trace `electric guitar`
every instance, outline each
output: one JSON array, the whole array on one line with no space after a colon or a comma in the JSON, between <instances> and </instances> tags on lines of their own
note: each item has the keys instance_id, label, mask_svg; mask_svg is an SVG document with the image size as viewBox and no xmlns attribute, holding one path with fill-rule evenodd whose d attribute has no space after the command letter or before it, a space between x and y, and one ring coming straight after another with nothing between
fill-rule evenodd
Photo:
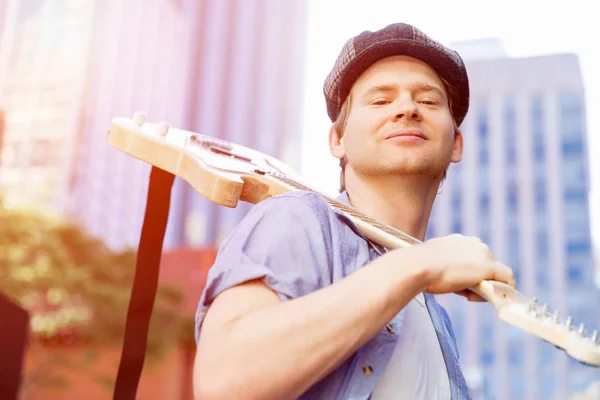
<instances>
[{"instance_id":1,"label":"electric guitar","mask_svg":"<svg viewBox=\"0 0 600 400\"><path fill-rule=\"evenodd\" d=\"M314 189L303 183L291 168L279 160L252 149L213 137L171 127L166 123L147 123L144 114L137 113L131 118L113 118L108 133L108 143L123 152L182 178L204 197L223 206L235 208L240 200L254 204L276 195L295 190L306 190L318 193L326 199L330 206L346 215L361 231L367 238L389 249L401 248L423 243L417 239L385 224L368 217L352 207ZM584 324L573 327L571 316L561 320L559 312L550 312L547 305L538 305L536 300L529 299L510 286L496 281L483 281L469 289L478 294L494 306L501 320L530 333L552 344L580 362L594 366L600 366L600 347L597 330L587 336Z\"/></svg>"}]
</instances>

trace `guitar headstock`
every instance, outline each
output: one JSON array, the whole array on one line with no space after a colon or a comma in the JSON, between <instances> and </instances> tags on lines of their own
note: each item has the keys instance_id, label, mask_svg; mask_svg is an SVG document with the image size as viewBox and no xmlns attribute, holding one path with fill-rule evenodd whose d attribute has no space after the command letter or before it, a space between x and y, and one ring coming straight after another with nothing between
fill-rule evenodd
<instances>
[{"instance_id":1,"label":"guitar headstock","mask_svg":"<svg viewBox=\"0 0 600 400\"><path fill-rule=\"evenodd\" d=\"M114 118L111 122L108 134L108 141L114 147L132 156L178 176L190 183L201 195L219 204L229 207L235 207L240 200L256 203L263 199L292 189L273 177L296 178L298 174L286 164L277 159L252 149L217 138L172 127L167 123L148 123L143 113L137 113L131 118Z\"/></svg>"},{"instance_id":2,"label":"guitar headstock","mask_svg":"<svg viewBox=\"0 0 600 400\"><path fill-rule=\"evenodd\" d=\"M499 318L510 324L533 334L563 350L571 357L583 363L594 366L600 366L600 345L598 341L598 331L588 332L583 324L574 326L571 317L561 318L559 311L550 311L547 305L541 305L534 299L527 304L521 303L513 303L502 307L499 311Z\"/></svg>"},{"instance_id":3,"label":"guitar headstock","mask_svg":"<svg viewBox=\"0 0 600 400\"><path fill-rule=\"evenodd\" d=\"M550 311L548 305L539 305L536 299L529 299L507 284L495 281L484 281L470 289L483 297L497 309L499 319L520 329L528 332L552 344L556 347L563 350L571 357L583 363L593 366L600 366L600 345L598 341L598 331L588 332L583 324L574 327L572 317L561 318L559 311Z\"/></svg>"}]
</instances>

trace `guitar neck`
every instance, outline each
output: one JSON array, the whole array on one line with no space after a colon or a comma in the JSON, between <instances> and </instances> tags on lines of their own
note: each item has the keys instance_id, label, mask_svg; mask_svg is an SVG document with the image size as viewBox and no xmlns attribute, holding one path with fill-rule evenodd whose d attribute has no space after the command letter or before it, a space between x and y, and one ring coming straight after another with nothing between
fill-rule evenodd
<instances>
[{"instance_id":1,"label":"guitar neck","mask_svg":"<svg viewBox=\"0 0 600 400\"><path fill-rule=\"evenodd\" d=\"M354 208L300 182L283 174L277 173L265 173L270 177L282 183L291 190L305 190L314 192L319 194L325 198L331 207L336 209L348 217L368 239L381 245L388 249L393 249L404 248L424 243L423 242L387 224L382 223L362 213ZM482 297L491 304L498 310L510 304L527 304L531 301L509 285L495 281L484 281L468 289Z\"/></svg>"}]
</instances>

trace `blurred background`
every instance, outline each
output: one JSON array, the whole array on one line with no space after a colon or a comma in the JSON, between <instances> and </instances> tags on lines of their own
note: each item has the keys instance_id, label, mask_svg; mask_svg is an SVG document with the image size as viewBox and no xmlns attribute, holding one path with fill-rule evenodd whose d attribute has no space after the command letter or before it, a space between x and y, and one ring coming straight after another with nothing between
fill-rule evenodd
<instances>
[{"instance_id":1,"label":"blurred background","mask_svg":"<svg viewBox=\"0 0 600 400\"><path fill-rule=\"evenodd\" d=\"M275 156L299 171L305 182L329 194L337 194L339 167L327 149L328 122L322 90L323 82L344 42L361 31L378 29L392 22L408 22L461 53L467 64L472 90L471 107L463 126L466 153L463 162L452 166L434 207L427 237L458 232L481 237L500 259L515 269L519 291L573 317L573 324L585 323L588 333L600 326L600 273L596 255L600 236L600 158L594 156L600 149L600 57L596 42L600 29L589 2L514 1L488 2L467 0L418 2L373 0L0 0L0 290L30 311L32 333L26 356L21 399L105 399L111 396L119 360L124 321L147 192L149 166L108 147L106 133L111 118L143 111L150 121L167 121L173 126L227 139ZM138 399L191 399L191 373L194 354L193 319L196 305L219 244L252 206L245 204L230 210L205 201L186 182L175 180L158 295ZM499 321L489 304L470 304L456 296L439 296L453 319L463 369L475 399L600 399L600 370L575 362L549 344Z\"/></svg>"}]
</instances>

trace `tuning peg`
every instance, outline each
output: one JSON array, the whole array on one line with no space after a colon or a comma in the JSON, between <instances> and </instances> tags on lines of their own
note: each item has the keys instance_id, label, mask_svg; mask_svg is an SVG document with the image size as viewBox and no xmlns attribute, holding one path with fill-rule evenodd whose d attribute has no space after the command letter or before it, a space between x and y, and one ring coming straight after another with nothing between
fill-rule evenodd
<instances>
[{"instance_id":1,"label":"tuning peg","mask_svg":"<svg viewBox=\"0 0 600 400\"><path fill-rule=\"evenodd\" d=\"M592 342L596 343L598 336L598 332L599 331L595 330L594 331L592 334L591 338Z\"/></svg>"},{"instance_id":2,"label":"tuning peg","mask_svg":"<svg viewBox=\"0 0 600 400\"><path fill-rule=\"evenodd\" d=\"M143 125L146 119L146 115L144 113L140 112L136 112L133 116L132 118L132 122L137 125L139 126Z\"/></svg>"},{"instance_id":3,"label":"tuning peg","mask_svg":"<svg viewBox=\"0 0 600 400\"><path fill-rule=\"evenodd\" d=\"M581 336L584 336L585 329L585 325L582 323L581 323L578 330L578 334Z\"/></svg>"},{"instance_id":4,"label":"tuning peg","mask_svg":"<svg viewBox=\"0 0 600 400\"><path fill-rule=\"evenodd\" d=\"M548 305L546 304L544 304L542 308L541 312L544 316L548 311Z\"/></svg>"},{"instance_id":5,"label":"tuning peg","mask_svg":"<svg viewBox=\"0 0 600 400\"><path fill-rule=\"evenodd\" d=\"M570 329L570 327L572 322L572 318L573 317L569 316L566 321L565 324L566 328L569 329Z\"/></svg>"},{"instance_id":6,"label":"tuning peg","mask_svg":"<svg viewBox=\"0 0 600 400\"><path fill-rule=\"evenodd\" d=\"M535 298L533 298L529 305L528 310L530 312L536 312L537 310L537 299Z\"/></svg>"},{"instance_id":7,"label":"tuning peg","mask_svg":"<svg viewBox=\"0 0 600 400\"><path fill-rule=\"evenodd\" d=\"M553 315L553 322L557 324L559 323L560 313L559 311L555 311L555 313Z\"/></svg>"}]
</instances>

